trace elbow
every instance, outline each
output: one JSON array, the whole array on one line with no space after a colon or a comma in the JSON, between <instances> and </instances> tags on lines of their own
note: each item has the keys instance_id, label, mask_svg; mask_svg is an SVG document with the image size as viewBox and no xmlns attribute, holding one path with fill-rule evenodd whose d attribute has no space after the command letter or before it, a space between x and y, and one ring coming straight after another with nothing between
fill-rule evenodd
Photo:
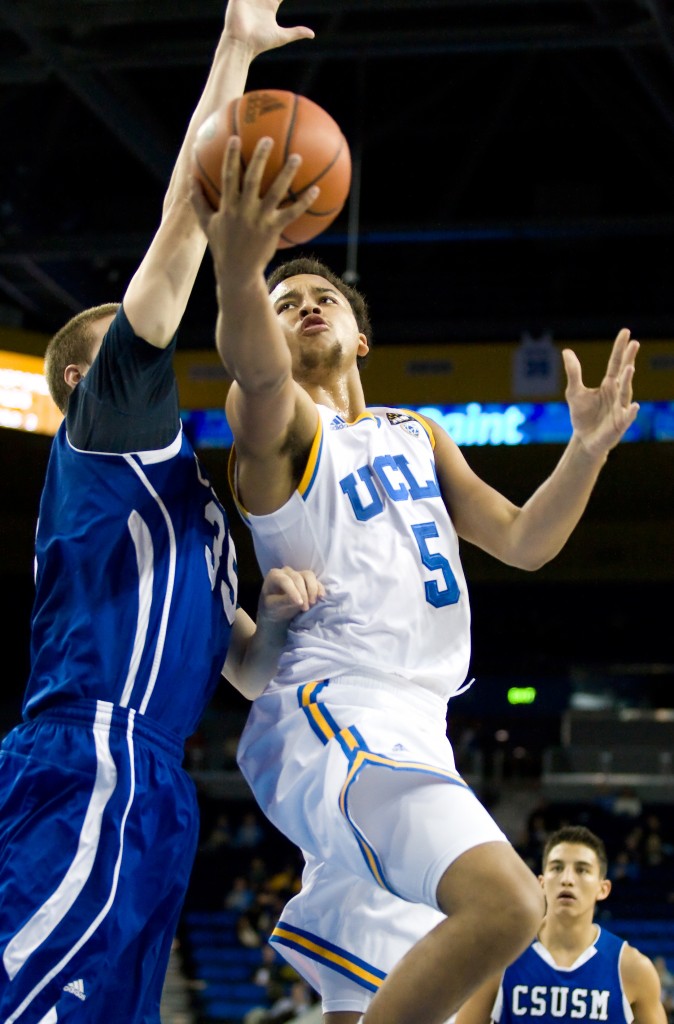
<instances>
[{"instance_id":1,"label":"elbow","mask_svg":"<svg viewBox=\"0 0 674 1024\"><path fill-rule=\"evenodd\" d=\"M243 697L252 702L263 693L269 680L269 675L261 676L241 668L235 669L228 665L226 673L223 672L222 678L231 686L239 692Z\"/></svg>"},{"instance_id":2,"label":"elbow","mask_svg":"<svg viewBox=\"0 0 674 1024\"><path fill-rule=\"evenodd\" d=\"M518 569L528 572L534 572L539 570L549 563L557 555L558 551L545 551L543 552L529 549L517 553L507 563Z\"/></svg>"},{"instance_id":3,"label":"elbow","mask_svg":"<svg viewBox=\"0 0 674 1024\"><path fill-rule=\"evenodd\" d=\"M241 686L237 687L244 697L251 702L255 701L264 692L269 681L268 677L257 679L248 679Z\"/></svg>"}]
</instances>

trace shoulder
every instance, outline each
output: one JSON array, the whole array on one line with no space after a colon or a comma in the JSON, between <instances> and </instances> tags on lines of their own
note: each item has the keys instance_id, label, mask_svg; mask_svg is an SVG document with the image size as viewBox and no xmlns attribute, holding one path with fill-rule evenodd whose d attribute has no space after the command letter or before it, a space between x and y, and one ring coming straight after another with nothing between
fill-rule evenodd
<instances>
[{"instance_id":1,"label":"shoulder","mask_svg":"<svg viewBox=\"0 0 674 1024\"><path fill-rule=\"evenodd\" d=\"M652 975L658 977L656 968L650 958L643 953L634 946L625 941L622 948L621 957L621 971L623 977L632 976L646 977Z\"/></svg>"},{"instance_id":2,"label":"shoulder","mask_svg":"<svg viewBox=\"0 0 674 1024\"><path fill-rule=\"evenodd\" d=\"M136 348L141 357L146 361L160 361L170 363L176 346L177 332L163 345L157 345L150 342L137 332L133 323L129 316L124 301L120 306L115 317L110 326L110 335L122 343Z\"/></svg>"},{"instance_id":3,"label":"shoulder","mask_svg":"<svg viewBox=\"0 0 674 1024\"><path fill-rule=\"evenodd\" d=\"M635 947L625 942L622 948L620 959L620 973L627 998L631 1004L641 998L649 998L660 999L660 980L656 968L652 961Z\"/></svg>"},{"instance_id":4,"label":"shoulder","mask_svg":"<svg viewBox=\"0 0 674 1024\"><path fill-rule=\"evenodd\" d=\"M403 407L384 407L368 406L365 414L375 418L394 428L400 428L416 435L422 433L426 435L432 448L435 448L436 440L436 433L444 433L441 427L433 421L421 415L414 410Z\"/></svg>"}]
</instances>

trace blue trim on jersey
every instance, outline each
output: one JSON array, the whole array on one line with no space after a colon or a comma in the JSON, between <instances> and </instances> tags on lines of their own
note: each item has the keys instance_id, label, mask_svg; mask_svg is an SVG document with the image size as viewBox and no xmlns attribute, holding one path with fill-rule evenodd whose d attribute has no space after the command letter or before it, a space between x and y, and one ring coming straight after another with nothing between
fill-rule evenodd
<instances>
[{"instance_id":1,"label":"blue trim on jersey","mask_svg":"<svg viewBox=\"0 0 674 1024\"><path fill-rule=\"evenodd\" d=\"M405 771L428 775L437 778L441 778L446 782L468 788L467 784L456 774L417 762L399 761L365 750L356 750L354 755L350 758L351 765L340 795L340 809L352 830L370 871L379 886L402 898L401 894L396 891L387 880L382 863L375 849L367 839L351 816L348 805L349 791L364 767L368 765L386 768L390 770Z\"/></svg>"},{"instance_id":2,"label":"blue trim on jersey","mask_svg":"<svg viewBox=\"0 0 674 1024\"><path fill-rule=\"evenodd\" d=\"M396 895L400 896L387 880L381 861L376 851L352 818L348 808L348 797L350 788L367 765L395 770L419 773L442 779L446 782L468 789L467 783L455 772L414 761L404 761L391 758L370 751L358 730L351 726L341 728L331 713L317 697L330 685L330 679L306 683L299 687L297 693L299 706L304 712L310 727L324 746L333 739L338 742L347 760L348 768L346 778L340 793L339 806L354 835L368 867L378 885Z\"/></svg>"},{"instance_id":3,"label":"blue trim on jersey","mask_svg":"<svg viewBox=\"0 0 674 1024\"><path fill-rule=\"evenodd\" d=\"M326 744L340 732L340 728L326 707L317 700L317 696L329 683L329 679L305 684L298 689L298 703L303 710L312 729L322 743Z\"/></svg>"},{"instance_id":4,"label":"blue trim on jersey","mask_svg":"<svg viewBox=\"0 0 674 1024\"><path fill-rule=\"evenodd\" d=\"M311 959L327 966L372 992L376 992L386 978L386 973L330 942L302 929L285 924L281 920L271 934L270 941L294 949Z\"/></svg>"},{"instance_id":5,"label":"blue trim on jersey","mask_svg":"<svg viewBox=\"0 0 674 1024\"><path fill-rule=\"evenodd\" d=\"M350 729L350 731L356 740L358 745L358 748L363 751L368 751L369 748L361 734L353 725Z\"/></svg>"},{"instance_id":6,"label":"blue trim on jersey","mask_svg":"<svg viewBox=\"0 0 674 1024\"><path fill-rule=\"evenodd\" d=\"M318 421L317 432L312 445L304 472L297 489L304 501L308 499L316 479L323 449L324 436L323 424L319 414Z\"/></svg>"}]
</instances>

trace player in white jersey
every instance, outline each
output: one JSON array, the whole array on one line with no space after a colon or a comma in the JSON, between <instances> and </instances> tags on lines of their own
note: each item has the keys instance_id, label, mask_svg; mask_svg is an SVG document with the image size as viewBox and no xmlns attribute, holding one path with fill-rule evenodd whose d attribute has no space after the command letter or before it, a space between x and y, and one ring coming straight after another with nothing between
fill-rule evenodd
<instances>
[{"instance_id":1,"label":"player in white jersey","mask_svg":"<svg viewBox=\"0 0 674 1024\"><path fill-rule=\"evenodd\" d=\"M389 677L391 670L446 700L463 684L468 668L470 615L456 533L445 509L435 471L433 433L425 421L409 412L371 407L352 424L326 406L318 405L317 433L301 482L286 504L272 516L250 516L241 508L242 515L253 528L256 556L264 572L276 565L282 549L290 550L320 573L330 595L293 636L293 643L281 661L275 684L281 686L359 669L372 675ZM429 588L426 600L415 600L412 592L401 601L400 580L412 582L422 571ZM423 569L423 559L435 559L432 568ZM335 616L339 616L339 634L335 629Z\"/></svg>"},{"instance_id":2,"label":"player in white jersey","mask_svg":"<svg viewBox=\"0 0 674 1024\"><path fill-rule=\"evenodd\" d=\"M329 592L324 608L300 616L282 659L281 674L254 703L240 745L240 764L265 812L306 854L302 890L285 909L274 936L281 949L321 992L325 1024L392 1024L438 1024L451 1016L476 987L519 955L532 939L543 915L543 900L535 878L456 771L446 732L447 698L462 685L469 654L468 596L458 560L456 534L512 566L535 570L558 553L579 520L607 455L638 414L631 390L638 343L623 329L615 341L605 378L598 389L585 388L576 356L564 352L573 436L554 472L520 509L477 477L446 432L401 410L367 409L357 363L369 352L370 327L364 298L313 258L291 261L264 278L283 229L316 199L311 190L287 208L280 205L300 160L292 156L262 199L259 186L270 143L261 139L241 183L238 139L232 139L224 159L222 208L214 214L196 188L194 202L209 240L218 287L217 347L232 382L226 408L236 443L231 478L240 507L250 524L262 569L300 551Z\"/></svg>"}]
</instances>

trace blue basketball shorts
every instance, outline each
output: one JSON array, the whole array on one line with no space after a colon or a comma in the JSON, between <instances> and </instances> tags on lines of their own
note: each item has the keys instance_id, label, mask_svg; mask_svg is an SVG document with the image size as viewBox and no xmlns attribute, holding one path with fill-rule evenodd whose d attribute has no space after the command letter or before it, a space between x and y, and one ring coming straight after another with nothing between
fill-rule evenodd
<instances>
[{"instance_id":1,"label":"blue basketball shorts","mask_svg":"<svg viewBox=\"0 0 674 1024\"><path fill-rule=\"evenodd\" d=\"M11 731L0 748L0 1017L3 1024L51 1024L68 1021L91 1024L113 1019L120 1024L160 1024L159 1007L169 956L198 842L198 807L193 782L181 766L183 748L177 737L136 712L102 701L82 700L48 710Z\"/></svg>"}]
</instances>

